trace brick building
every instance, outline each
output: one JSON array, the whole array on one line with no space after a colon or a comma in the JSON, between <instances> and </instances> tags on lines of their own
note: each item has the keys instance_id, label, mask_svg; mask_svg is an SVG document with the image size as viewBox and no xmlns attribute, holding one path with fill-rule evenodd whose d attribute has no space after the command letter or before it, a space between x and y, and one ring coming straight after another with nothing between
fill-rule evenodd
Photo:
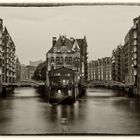
<instances>
[{"instance_id":1,"label":"brick building","mask_svg":"<svg viewBox=\"0 0 140 140\"><path fill-rule=\"evenodd\" d=\"M133 20L133 65L132 65L134 70L133 74L134 76L134 85L136 94L140 95L140 16L138 17Z\"/></svg>"},{"instance_id":2,"label":"brick building","mask_svg":"<svg viewBox=\"0 0 140 140\"><path fill-rule=\"evenodd\" d=\"M97 59L99 60L90 61L88 64L88 79L89 83L91 81L111 81L112 79L112 73L111 75L112 71L112 62L110 57L104 57L106 58Z\"/></svg>"},{"instance_id":3,"label":"brick building","mask_svg":"<svg viewBox=\"0 0 140 140\"><path fill-rule=\"evenodd\" d=\"M26 66L27 72L27 77L30 81L32 79L34 72L36 68L36 66L28 65Z\"/></svg>"},{"instance_id":4,"label":"brick building","mask_svg":"<svg viewBox=\"0 0 140 140\"><path fill-rule=\"evenodd\" d=\"M114 81L121 82L122 80L122 74L121 76L122 70L122 45L118 45L117 48L112 51L112 80Z\"/></svg>"},{"instance_id":5,"label":"brick building","mask_svg":"<svg viewBox=\"0 0 140 140\"><path fill-rule=\"evenodd\" d=\"M0 75L1 83L3 82L7 83L14 82L16 77L16 73L15 75L16 70L15 55L15 45L6 27L3 26L3 21L4 20L0 19L0 51L1 49L0 54L0 73L1 71Z\"/></svg>"},{"instance_id":6,"label":"brick building","mask_svg":"<svg viewBox=\"0 0 140 140\"><path fill-rule=\"evenodd\" d=\"M65 37L67 36L61 36L57 39L56 37L53 37L52 48L47 52L46 56L47 68L47 72L51 70L52 69L56 69L64 67L70 69L78 71L78 76L79 78L82 77L81 81L86 82L87 80L87 73L88 75L87 68L87 44L85 36L83 39L77 39L71 38L69 39Z\"/></svg>"},{"instance_id":7,"label":"brick building","mask_svg":"<svg viewBox=\"0 0 140 140\"><path fill-rule=\"evenodd\" d=\"M16 81L20 81L20 78L21 68L20 62L17 56L16 63Z\"/></svg>"},{"instance_id":8,"label":"brick building","mask_svg":"<svg viewBox=\"0 0 140 140\"><path fill-rule=\"evenodd\" d=\"M134 83L134 78L133 71L134 73L133 62L133 47L134 49L133 42L133 29L131 28L125 37L124 44L122 47L122 53L121 58L122 56L121 60L122 64L120 65L122 65L121 74L121 81L127 85L133 85Z\"/></svg>"}]
</instances>

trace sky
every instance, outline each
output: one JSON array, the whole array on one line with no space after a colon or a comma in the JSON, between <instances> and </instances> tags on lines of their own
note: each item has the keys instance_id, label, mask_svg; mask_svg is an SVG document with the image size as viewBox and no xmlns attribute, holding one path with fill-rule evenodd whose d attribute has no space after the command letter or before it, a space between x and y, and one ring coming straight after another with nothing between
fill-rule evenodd
<instances>
[{"instance_id":1,"label":"sky","mask_svg":"<svg viewBox=\"0 0 140 140\"><path fill-rule=\"evenodd\" d=\"M102 57L111 56L112 50L116 48L118 44L123 44L125 36L133 24L133 19L140 15L140 6L67 6L65 7L6 7L0 7L0 18L2 18L4 23L3 23L7 28L16 46L16 54L19 58L20 62L23 64L29 64L29 61L45 60L47 51L52 47L52 37L57 37L57 38L61 35L66 35L66 37L82 38L86 37L88 45L88 54L89 60L97 59Z\"/></svg>"}]
</instances>

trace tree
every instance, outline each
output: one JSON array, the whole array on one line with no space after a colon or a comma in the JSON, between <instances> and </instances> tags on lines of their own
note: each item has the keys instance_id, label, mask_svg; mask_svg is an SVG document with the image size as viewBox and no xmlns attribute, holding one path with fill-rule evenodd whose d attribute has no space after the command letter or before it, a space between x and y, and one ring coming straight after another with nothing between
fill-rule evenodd
<instances>
[{"instance_id":1,"label":"tree","mask_svg":"<svg viewBox=\"0 0 140 140\"><path fill-rule=\"evenodd\" d=\"M46 61L45 61L41 63L37 66L35 71L34 72L32 79L38 81L42 80L43 81L47 80L46 79Z\"/></svg>"}]
</instances>

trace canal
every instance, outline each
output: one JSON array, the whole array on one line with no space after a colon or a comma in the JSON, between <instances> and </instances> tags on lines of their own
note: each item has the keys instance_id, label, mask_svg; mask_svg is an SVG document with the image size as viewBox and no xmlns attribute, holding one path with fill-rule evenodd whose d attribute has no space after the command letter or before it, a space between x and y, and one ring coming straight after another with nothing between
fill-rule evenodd
<instances>
[{"instance_id":1,"label":"canal","mask_svg":"<svg viewBox=\"0 0 140 140\"><path fill-rule=\"evenodd\" d=\"M36 92L35 88L18 88L13 92L8 97L0 99L0 134L46 134L67 133L71 133L90 134L88 133L97 134L95 133L102 134L102 133L109 134L140 134L140 101L134 98L130 98L118 91L111 90L98 88L92 89L88 89L86 97L82 98L79 102L77 102L73 105L62 105L52 106L46 102L40 94Z\"/></svg>"}]
</instances>

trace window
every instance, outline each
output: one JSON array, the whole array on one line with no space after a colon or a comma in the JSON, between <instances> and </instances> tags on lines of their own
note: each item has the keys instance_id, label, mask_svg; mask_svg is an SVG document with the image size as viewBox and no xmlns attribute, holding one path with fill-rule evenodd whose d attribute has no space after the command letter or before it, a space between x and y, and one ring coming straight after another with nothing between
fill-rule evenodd
<instances>
[{"instance_id":1,"label":"window","mask_svg":"<svg viewBox=\"0 0 140 140\"><path fill-rule=\"evenodd\" d=\"M59 57L56 57L56 63L59 63Z\"/></svg>"},{"instance_id":2,"label":"window","mask_svg":"<svg viewBox=\"0 0 140 140\"><path fill-rule=\"evenodd\" d=\"M75 61L76 62L78 62L78 58L76 56Z\"/></svg>"},{"instance_id":3,"label":"window","mask_svg":"<svg viewBox=\"0 0 140 140\"><path fill-rule=\"evenodd\" d=\"M65 57L65 63L68 63L68 59L69 58Z\"/></svg>"},{"instance_id":4,"label":"window","mask_svg":"<svg viewBox=\"0 0 140 140\"><path fill-rule=\"evenodd\" d=\"M51 63L54 63L54 57L51 57Z\"/></svg>"},{"instance_id":5,"label":"window","mask_svg":"<svg viewBox=\"0 0 140 140\"><path fill-rule=\"evenodd\" d=\"M69 62L71 65L72 61L72 57L69 57Z\"/></svg>"},{"instance_id":6,"label":"window","mask_svg":"<svg viewBox=\"0 0 140 140\"><path fill-rule=\"evenodd\" d=\"M61 63L63 63L63 57L61 57L60 60Z\"/></svg>"}]
</instances>

